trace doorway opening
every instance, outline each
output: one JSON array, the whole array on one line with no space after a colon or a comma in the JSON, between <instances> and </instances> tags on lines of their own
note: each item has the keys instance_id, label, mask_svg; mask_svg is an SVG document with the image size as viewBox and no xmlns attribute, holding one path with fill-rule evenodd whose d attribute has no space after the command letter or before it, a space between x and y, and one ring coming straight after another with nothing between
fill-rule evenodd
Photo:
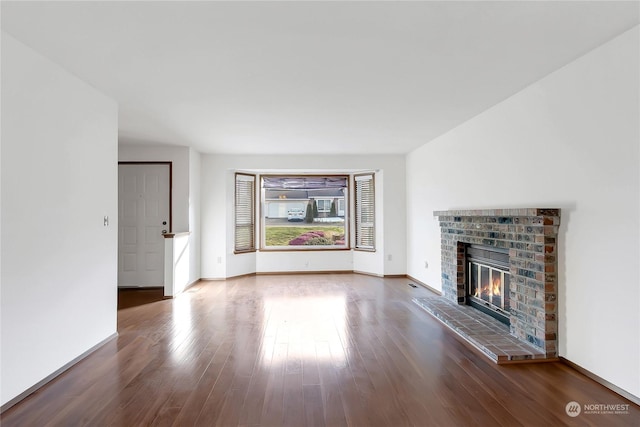
<instances>
[{"instance_id":1,"label":"doorway opening","mask_svg":"<svg viewBox=\"0 0 640 427\"><path fill-rule=\"evenodd\" d=\"M164 286L164 234L172 232L172 216L171 212L172 196L171 192L172 182L172 162L118 162L118 288L144 288Z\"/></svg>"}]
</instances>

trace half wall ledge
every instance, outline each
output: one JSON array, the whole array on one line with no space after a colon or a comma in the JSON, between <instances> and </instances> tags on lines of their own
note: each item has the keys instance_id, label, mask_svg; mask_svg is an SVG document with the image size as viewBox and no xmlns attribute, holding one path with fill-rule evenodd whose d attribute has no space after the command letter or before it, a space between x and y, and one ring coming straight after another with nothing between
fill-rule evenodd
<instances>
[{"instance_id":1,"label":"half wall ledge","mask_svg":"<svg viewBox=\"0 0 640 427\"><path fill-rule=\"evenodd\" d=\"M174 233L172 232L164 234L164 294L164 298L173 298L185 290L189 285L189 267L190 258L189 254L190 248L190 232L182 232Z\"/></svg>"}]
</instances>

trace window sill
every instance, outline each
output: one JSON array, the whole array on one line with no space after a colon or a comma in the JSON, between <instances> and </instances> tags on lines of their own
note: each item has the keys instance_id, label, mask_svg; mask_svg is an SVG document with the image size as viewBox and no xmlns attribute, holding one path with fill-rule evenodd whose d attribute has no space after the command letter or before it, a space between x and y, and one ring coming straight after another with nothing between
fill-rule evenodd
<instances>
[{"instance_id":1,"label":"window sill","mask_svg":"<svg viewBox=\"0 0 640 427\"><path fill-rule=\"evenodd\" d=\"M259 249L262 252L307 252L311 251L315 252L322 251L348 251L352 248L344 247L319 247L309 246L307 247L302 247L290 248L286 247L266 248L264 247Z\"/></svg>"},{"instance_id":2,"label":"window sill","mask_svg":"<svg viewBox=\"0 0 640 427\"><path fill-rule=\"evenodd\" d=\"M257 252L257 249L251 249L247 250L242 250L240 251L234 250L234 253L235 255L240 254L254 253Z\"/></svg>"}]
</instances>

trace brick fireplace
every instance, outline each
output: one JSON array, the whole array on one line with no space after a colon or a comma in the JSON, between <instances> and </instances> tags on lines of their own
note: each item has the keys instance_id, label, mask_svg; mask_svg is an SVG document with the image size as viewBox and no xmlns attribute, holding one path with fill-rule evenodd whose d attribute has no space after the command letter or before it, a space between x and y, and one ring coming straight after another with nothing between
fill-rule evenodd
<instances>
[{"instance_id":1,"label":"brick fireplace","mask_svg":"<svg viewBox=\"0 0 640 427\"><path fill-rule=\"evenodd\" d=\"M442 277L443 296L448 300L460 304L466 304L468 299L466 253L472 245L508 252L509 298L508 318L510 334L542 351L549 359L557 357L557 239L561 210L541 208L515 209L455 210L433 212L439 220L441 231Z\"/></svg>"}]
</instances>

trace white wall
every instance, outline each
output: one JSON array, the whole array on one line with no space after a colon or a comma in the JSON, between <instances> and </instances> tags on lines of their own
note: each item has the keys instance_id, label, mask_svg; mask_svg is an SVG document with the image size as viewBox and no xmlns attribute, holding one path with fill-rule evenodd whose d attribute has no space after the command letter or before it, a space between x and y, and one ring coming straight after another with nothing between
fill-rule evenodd
<instances>
[{"instance_id":1,"label":"white wall","mask_svg":"<svg viewBox=\"0 0 640 427\"><path fill-rule=\"evenodd\" d=\"M181 233L164 240L165 245L164 248L165 261L164 270L164 297L174 297L181 293L191 283L189 275L190 271L191 250L189 238L189 233Z\"/></svg>"},{"instance_id":2,"label":"white wall","mask_svg":"<svg viewBox=\"0 0 640 427\"><path fill-rule=\"evenodd\" d=\"M200 189L201 159L200 153L190 148L189 155L189 223L190 239L189 284L201 278L201 219L200 215L201 209L201 193Z\"/></svg>"},{"instance_id":3,"label":"white wall","mask_svg":"<svg viewBox=\"0 0 640 427\"><path fill-rule=\"evenodd\" d=\"M356 270L378 275L403 273L406 265L405 249L406 241L404 221L405 217L405 195L404 156L252 156L202 155L202 274L203 278L221 278L257 272L292 271L317 271ZM377 228L377 252L330 251L298 252L263 252L233 255L233 218L234 174L235 170L250 171L273 171L278 170L329 173L341 173L359 170L379 170L376 180L376 209L380 222ZM385 256L389 247L394 252L389 262Z\"/></svg>"},{"instance_id":4,"label":"white wall","mask_svg":"<svg viewBox=\"0 0 640 427\"><path fill-rule=\"evenodd\" d=\"M200 221L200 154L189 147L178 146L152 145L121 142L118 147L118 161L161 161L172 162L172 233L190 232L189 243L190 260L189 265L189 284L200 278L200 235L199 231Z\"/></svg>"},{"instance_id":5,"label":"white wall","mask_svg":"<svg viewBox=\"0 0 640 427\"><path fill-rule=\"evenodd\" d=\"M1 365L1 403L6 403L116 332L117 292L117 104L50 61L3 33L2 38L2 148L1 170L2 194L1 279L2 286L1 319L2 360ZM103 226L104 215L110 216L110 226Z\"/></svg>"},{"instance_id":6,"label":"white wall","mask_svg":"<svg viewBox=\"0 0 640 427\"><path fill-rule=\"evenodd\" d=\"M408 274L436 288L440 288L440 228L431 213L435 210L511 207L557 207L562 208L559 247L559 327L560 355L636 396L640 396L640 281L638 267L640 263L639 89L639 31L636 27L439 138L407 155Z\"/></svg>"}]
</instances>

